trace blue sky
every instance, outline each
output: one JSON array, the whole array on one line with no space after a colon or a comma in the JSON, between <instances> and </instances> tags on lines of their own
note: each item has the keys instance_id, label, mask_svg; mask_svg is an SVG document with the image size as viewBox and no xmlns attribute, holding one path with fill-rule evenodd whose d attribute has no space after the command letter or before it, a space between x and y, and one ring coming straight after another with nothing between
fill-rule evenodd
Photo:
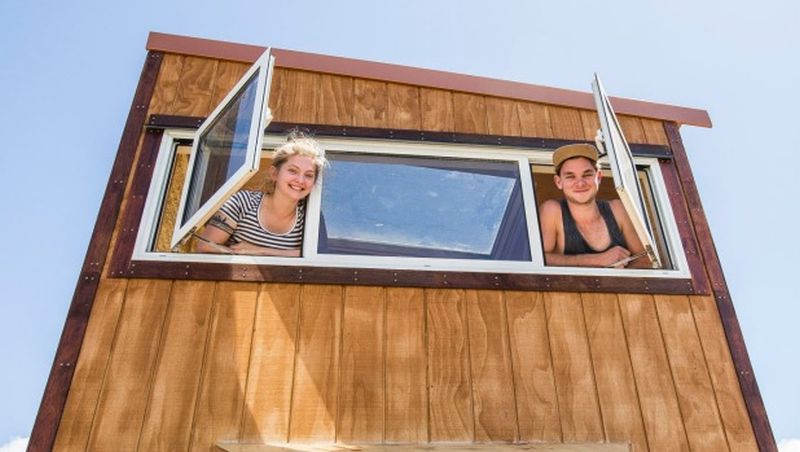
<instances>
[{"instance_id":1,"label":"blue sky","mask_svg":"<svg viewBox=\"0 0 800 452\"><path fill-rule=\"evenodd\" d=\"M0 262L0 286L5 294L0 302L0 444L29 435L145 55L147 32L158 31L393 63L589 91L592 72L599 71L609 94L707 109L714 123L714 129L682 127L682 133L776 438L800 438L797 334L800 309L795 257L800 255L800 241L795 237L800 191L793 165L797 163L793 134L797 129L799 95L800 3L793 1L641 1L582 2L573 0L533 1L298 1L52 2L5 0L0 5L4 25L0 30L0 103L4 108L0 125L0 199L5 209L0 234L5 237Z\"/></svg>"}]
</instances>

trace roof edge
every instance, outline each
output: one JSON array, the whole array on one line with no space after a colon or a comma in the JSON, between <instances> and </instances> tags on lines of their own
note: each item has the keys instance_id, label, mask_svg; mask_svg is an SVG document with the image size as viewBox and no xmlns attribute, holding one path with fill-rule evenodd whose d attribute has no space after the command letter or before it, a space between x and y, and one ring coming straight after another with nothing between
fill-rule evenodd
<instances>
[{"instance_id":1,"label":"roof edge","mask_svg":"<svg viewBox=\"0 0 800 452\"><path fill-rule=\"evenodd\" d=\"M592 93L544 86L413 67L275 48L276 65L280 67L372 79L500 97L591 110L595 110ZM254 62L267 47L155 32L149 32L146 50L213 58L250 63ZM624 98L612 97L612 103L617 113L710 128L712 124L709 114L705 110Z\"/></svg>"}]
</instances>

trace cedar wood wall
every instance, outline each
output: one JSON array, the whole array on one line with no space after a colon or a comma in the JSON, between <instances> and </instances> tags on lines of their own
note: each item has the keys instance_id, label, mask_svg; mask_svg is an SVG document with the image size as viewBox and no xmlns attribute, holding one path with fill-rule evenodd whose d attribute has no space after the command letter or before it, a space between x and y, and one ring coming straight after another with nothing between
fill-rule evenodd
<instances>
[{"instance_id":1,"label":"cedar wood wall","mask_svg":"<svg viewBox=\"0 0 800 452\"><path fill-rule=\"evenodd\" d=\"M55 450L213 450L217 440L373 443L528 441L565 442L632 442L636 451L665 450L754 451L757 447L714 299L710 296L683 296L441 289L104 278L100 282L55 444ZM277 68L270 102L276 121L591 140L597 128L595 112L428 88ZM245 64L194 57L165 54L148 113L206 116L247 68ZM668 144L661 121L621 116L626 135L632 143Z\"/></svg>"}]
</instances>

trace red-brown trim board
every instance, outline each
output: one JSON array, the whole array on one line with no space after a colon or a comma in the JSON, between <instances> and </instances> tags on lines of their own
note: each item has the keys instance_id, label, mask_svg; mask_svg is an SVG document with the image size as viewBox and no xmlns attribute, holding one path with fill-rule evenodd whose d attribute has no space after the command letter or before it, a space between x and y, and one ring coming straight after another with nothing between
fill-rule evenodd
<instances>
[{"instance_id":1,"label":"red-brown trim board","mask_svg":"<svg viewBox=\"0 0 800 452\"><path fill-rule=\"evenodd\" d=\"M159 52L148 52L117 152L89 245L68 313L28 445L28 452L50 451L53 447L83 342L103 269L131 170L162 60L163 55Z\"/></svg>"},{"instance_id":2,"label":"red-brown trim board","mask_svg":"<svg viewBox=\"0 0 800 452\"><path fill-rule=\"evenodd\" d=\"M709 279L736 371L742 393L759 449L764 452L777 452L777 447L767 414L744 341L744 337L737 318L706 216L701 201L685 149L677 125L673 123L665 123L664 127L672 150L677 171L688 207L691 222L694 226L700 251Z\"/></svg>"},{"instance_id":3,"label":"red-brown trim board","mask_svg":"<svg viewBox=\"0 0 800 452\"><path fill-rule=\"evenodd\" d=\"M493 96L591 110L596 109L591 93L441 71L281 49L273 49L276 59L276 65L287 68L349 76ZM250 63L254 62L266 47L152 32L148 36L147 50L237 61ZM617 113L704 127L711 127L711 119L705 110L613 97L612 102Z\"/></svg>"}]
</instances>

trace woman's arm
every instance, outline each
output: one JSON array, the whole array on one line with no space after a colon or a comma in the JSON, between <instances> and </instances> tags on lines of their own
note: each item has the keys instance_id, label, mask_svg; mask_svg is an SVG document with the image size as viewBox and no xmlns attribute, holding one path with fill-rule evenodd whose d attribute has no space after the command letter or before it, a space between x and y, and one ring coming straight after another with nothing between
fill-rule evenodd
<instances>
[{"instance_id":1,"label":"woman's arm","mask_svg":"<svg viewBox=\"0 0 800 452\"><path fill-rule=\"evenodd\" d=\"M195 251L203 253L223 253L233 254L233 250L224 245L228 241L236 226L235 222L222 212L217 212L198 235L200 239L195 241Z\"/></svg>"},{"instance_id":2,"label":"woman's arm","mask_svg":"<svg viewBox=\"0 0 800 452\"><path fill-rule=\"evenodd\" d=\"M300 256L300 249L292 249L288 250L263 247L246 242L240 242L233 244L229 247L232 252L236 254L256 255L269 256L298 257Z\"/></svg>"}]
</instances>

